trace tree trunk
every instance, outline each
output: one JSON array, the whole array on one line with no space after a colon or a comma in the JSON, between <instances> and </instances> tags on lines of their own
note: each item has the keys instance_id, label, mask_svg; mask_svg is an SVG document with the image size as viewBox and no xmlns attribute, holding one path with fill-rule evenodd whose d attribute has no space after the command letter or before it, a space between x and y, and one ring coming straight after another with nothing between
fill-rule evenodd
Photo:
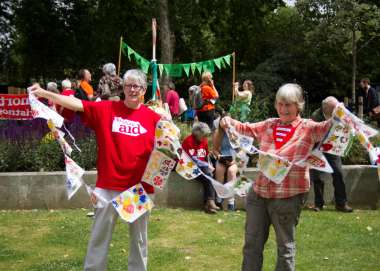
<instances>
[{"instance_id":1,"label":"tree trunk","mask_svg":"<svg viewBox=\"0 0 380 271\"><path fill-rule=\"evenodd\" d=\"M172 34L170 29L169 14L168 0L159 0L159 28L160 46L161 44L160 53L161 51L160 63L173 63L174 45L174 35ZM161 83L167 83L169 79L168 77L164 76L160 80Z\"/></svg>"},{"instance_id":2,"label":"tree trunk","mask_svg":"<svg viewBox=\"0 0 380 271\"><path fill-rule=\"evenodd\" d=\"M356 36L355 27L352 32L352 105L354 110L356 107L356 78L357 60L357 49Z\"/></svg>"}]
</instances>

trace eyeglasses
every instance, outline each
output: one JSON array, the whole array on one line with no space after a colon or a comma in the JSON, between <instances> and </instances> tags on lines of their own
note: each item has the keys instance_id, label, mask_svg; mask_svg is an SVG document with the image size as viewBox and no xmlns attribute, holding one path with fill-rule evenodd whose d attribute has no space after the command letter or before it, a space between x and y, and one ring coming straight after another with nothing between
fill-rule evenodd
<instances>
[{"instance_id":1,"label":"eyeglasses","mask_svg":"<svg viewBox=\"0 0 380 271\"><path fill-rule=\"evenodd\" d=\"M142 86L134 84L128 84L124 86L126 87L125 88L129 90L135 89L138 90L142 89Z\"/></svg>"}]
</instances>

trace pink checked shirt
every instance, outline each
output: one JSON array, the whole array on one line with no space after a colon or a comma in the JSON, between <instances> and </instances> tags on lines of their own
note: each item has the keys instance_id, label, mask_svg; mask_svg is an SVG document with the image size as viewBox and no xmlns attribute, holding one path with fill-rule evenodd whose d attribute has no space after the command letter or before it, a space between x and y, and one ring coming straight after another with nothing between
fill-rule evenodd
<instances>
[{"instance_id":1,"label":"pink checked shirt","mask_svg":"<svg viewBox=\"0 0 380 271\"><path fill-rule=\"evenodd\" d=\"M296 128L292 137L280 148L276 150L273 134L273 129L281 121L277 118L268 119L259 123L246 124L238 123L235 127L238 132L248 136L254 137L258 143L261 151L272 153L284 158L292 162L301 161L307 157L316 143L322 140L324 136L328 131L331 125L331 121L317 122L307 119L302 119L299 117L290 124ZM263 198L288 198L308 191L310 187L309 172L308 167L302 167L297 165L293 165L288 174L281 184L277 184L271 181L260 172L254 186L254 191Z\"/></svg>"}]
</instances>

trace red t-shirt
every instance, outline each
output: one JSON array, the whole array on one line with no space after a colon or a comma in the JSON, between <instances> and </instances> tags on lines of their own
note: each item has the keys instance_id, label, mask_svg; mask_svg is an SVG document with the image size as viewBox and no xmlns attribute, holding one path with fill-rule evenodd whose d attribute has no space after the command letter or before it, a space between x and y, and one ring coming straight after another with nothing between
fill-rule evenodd
<instances>
[{"instance_id":1,"label":"red t-shirt","mask_svg":"<svg viewBox=\"0 0 380 271\"><path fill-rule=\"evenodd\" d=\"M140 182L154 145L155 132L155 128L160 116L142 104L139 109L134 110L126 107L123 101L106 101L96 102L82 101L84 112L82 118L83 122L95 131L98 149L97 166L98 173L96 186L101 188L120 191L123 191L131 187ZM142 183L147 193L154 193L153 187L145 183Z\"/></svg>"},{"instance_id":2,"label":"red t-shirt","mask_svg":"<svg viewBox=\"0 0 380 271\"><path fill-rule=\"evenodd\" d=\"M61 106L57 106L57 112L60 113L65 120L66 122L70 122L74 119L75 115L75 111L70 110L65 108L61 109L62 108ZM75 95L75 91L70 89L66 89L61 92L61 95L68 96L73 96ZM61 111L62 109L62 113Z\"/></svg>"},{"instance_id":3,"label":"red t-shirt","mask_svg":"<svg viewBox=\"0 0 380 271\"><path fill-rule=\"evenodd\" d=\"M170 111L173 117L174 116L178 116L179 114L179 98L180 100L178 93L174 90L169 90L167 94L166 95L166 102L168 103Z\"/></svg>"},{"instance_id":4,"label":"red t-shirt","mask_svg":"<svg viewBox=\"0 0 380 271\"><path fill-rule=\"evenodd\" d=\"M206 138L199 142L196 141L193 135L188 135L183 141L182 146L185 151L192 157L194 156L198 158L199 160L207 162L208 150L208 141Z\"/></svg>"}]
</instances>

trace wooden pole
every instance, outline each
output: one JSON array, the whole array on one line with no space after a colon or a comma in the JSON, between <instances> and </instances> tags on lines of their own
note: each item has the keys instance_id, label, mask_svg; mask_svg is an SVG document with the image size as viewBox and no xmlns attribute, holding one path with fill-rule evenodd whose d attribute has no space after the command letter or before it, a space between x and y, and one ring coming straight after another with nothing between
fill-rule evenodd
<instances>
[{"instance_id":1,"label":"wooden pole","mask_svg":"<svg viewBox=\"0 0 380 271\"><path fill-rule=\"evenodd\" d=\"M152 58L151 62L152 72L152 100L155 100L159 97L155 97L157 96L157 89L158 77L157 72L156 47L157 27L156 20L154 17L152 20Z\"/></svg>"},{"instance_id":2,"label":"wooden pole","mask_svg":"<svg viewBox=\"0 0 380 271\"><path fill-rule=\"evenodd\" d=\"M232 101L233 103L235 99L234 86L236 79L236 55L234 51L232 54L233 66L232 83Z\"/></svg>"},{"instance_id":3,"label":"wooden pole","mask_svg":"<svg viewBox=\"0 0 380 271\"><path fill-rule=\"evenodd\" d=\"M152 46L153 44L152 49L152 61L156 61L156 41L157 33L156 28L157 30L156 24L157 26L156 21L156 20L154 17L152 20Z\"/></svg>"},{"instance_id":4,"label":"wooden pole","mask_svg":"<svg viewBox=\"0 0 380 271\"><path fill-rule=\"evenodd\" d=\"M358 99L358 117L361 119L363 119L363 98L361 95Z\"/></svg>"},{"instance_id":5,"label":"wooden pole","mask_svg":"<svg viewBox=\"0 0 380 271\"><path fill-rule=\"evenodd\" d=\"M119 54L118 63L117 74L120 75L121 58L122 45L123 41L123 37L121 35L120 40Z\"/></svg>"},{"instance_id":6,"label":"wooden pole","mask_svg":"<svg viewBox=\"0 0 380 271\"><path fill-rule=\"evenodd\" d=\"M349 105L349 98L348 97L344 97L344 104L347 109Z\"/></svg>"},{"instance_id":7,"label":"wooden pole","mask_svg":"<svg viewBox=\"0 0 380 271\"><path fill-rule=\"evenodd\" d=\"M355 27L352 32L352 84L351 82L352 86L351 93L352 91L351 98L352 104L354 111L356 108L356 78L357 60L357 54L356 34Z\"/></svg>"}]
</instances>

